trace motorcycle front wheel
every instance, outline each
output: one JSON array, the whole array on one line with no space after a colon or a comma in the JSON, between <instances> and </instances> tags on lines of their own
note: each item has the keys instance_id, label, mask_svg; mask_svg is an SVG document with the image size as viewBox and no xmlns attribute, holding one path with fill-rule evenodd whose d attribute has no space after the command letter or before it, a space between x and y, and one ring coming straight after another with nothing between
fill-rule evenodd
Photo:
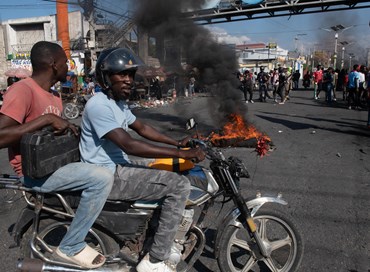
<instances>
[{"instance_id":1,"label":"motorcycle front wheel","mask_svg":"<svg viewBox=\"0 0 370 272\"><path fill-rule=\"evenodd\" d=\"M58 247L68 228L69 228L70 222L64 222L52 219L45 219L40 220L40 224L38 237L42 240L37 240L35 243L36 250L47 257L52 253L49 249L54 250ZM86 237L85 240L86 243L97 251L106 256L115 256L119 251L119 246L114 239L105 233L94 228L91 228ZM21 244L21 257L26 258L35 257L31 250L30 245L30 241L32 237L32 233L33 229L31 224L31 227L26 231L22 237Z\"/></svg>"},{"instance_id":2,"label":"motorcycle front wheel","mask_svg":"<svg viewBox=\"0 0 370 272\"><path fill-rule=\"evenodd\" d=\"M80 111L77 105L73 103L67 103L64 108L63 113L66 118L72 120L72 119L76 119L79 116L80 112Z\"/></svg>"},{"instance_id":3,"label":"motorcycle front wheel","mask_svg":"<svg viewBox=\"0 0 370 272\"><path fill-rule=\"evenodd\" d=\"M261 238L268 252L268 257L258 256L253 252L252 248L257 246L253 240L250 240L249 235L244 228L233 225L228 225L223 234L220 243L220 249L218 263L222 272L237 272L241 271L245 272L249 271L258 272L272 271L280 272L297 271L302 259L303 253L303 241L299 232L293 221L289 216L278 210L274 209L270 209L262 207L253 217L257 227L257 231Z\"/></svg>"}]
</instances>

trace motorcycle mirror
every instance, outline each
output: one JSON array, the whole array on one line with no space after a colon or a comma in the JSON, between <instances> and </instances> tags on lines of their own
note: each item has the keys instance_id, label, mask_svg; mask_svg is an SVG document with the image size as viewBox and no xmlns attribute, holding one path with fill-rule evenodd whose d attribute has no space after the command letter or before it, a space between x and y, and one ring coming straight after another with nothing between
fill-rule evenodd
<instances>
[{"instance_id":1,"label":"motorcycle mirror","mask_svg":"<svg viewBox=\"0 0 370 272\"><path fill-rule=\"evenodd\" d=\"M196 123L194 118L191 118L187 120L186 125L186 130L190 130L194 128L195 126L196 128L197 123Z\"/></svg>"}]
</instances>

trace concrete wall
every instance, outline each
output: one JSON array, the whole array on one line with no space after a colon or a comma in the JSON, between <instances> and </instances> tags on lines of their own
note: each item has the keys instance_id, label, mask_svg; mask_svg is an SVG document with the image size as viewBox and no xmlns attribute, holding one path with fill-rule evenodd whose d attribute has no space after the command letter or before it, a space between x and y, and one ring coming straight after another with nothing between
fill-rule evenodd
<instances>
[{"instance_id":1,"label":"concrete wall","mask_svg":"<svg viewBox=\"0 0 370 272\"><path fill-rule=\"evenodd\" d=\"M38 41L42 40L49 41L56 41L56 25L55 16L41 16L43 17L38 17L15 19L8 20L3 22L3 24L5 27L5 48L7 54L28 53L32 47L32 45Z\"/></svg>"},{"instance_id":2,"label":"concrete wall","mask_svg":"<svg viewBox=\"0 0 370 272\"><path fill-rule=\"evenodd\" d=\"M6 57L5 47L3 31L3 28L0 24L0 88L2 89L6 87L6 78L4 74L7 69L7 62L5 61Z\"/></svg>"},{"instance_id":3,"label":"concrete wall","mask_svg":"<svg viewBox=\"0 0 370 272\"><path fill-rule=\"evenodd\" d=\"M75 40L80 38L83 37L83 38L87 36L87 33L89 29L89 24L84 18L81 12L77 11L73 11L75 12L70 12L68 17L69 23L69 32L70 38L71 40Z\"/></svg>"}]
</instances>

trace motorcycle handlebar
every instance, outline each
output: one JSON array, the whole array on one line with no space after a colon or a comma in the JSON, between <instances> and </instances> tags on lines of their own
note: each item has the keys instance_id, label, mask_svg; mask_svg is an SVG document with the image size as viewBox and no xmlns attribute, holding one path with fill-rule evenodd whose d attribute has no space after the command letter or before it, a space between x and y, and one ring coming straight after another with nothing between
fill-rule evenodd
<instances>
[{"instance_id":1,"label":"motorcycle handlebar","mask_svg":"<svg viewBox=\"0 0 370 272\"><path fill-rule=\"evenodd\" d=\"M198 146L199 146L204 150L206 150L207 146L207 145L203 140L197 139L190 139L188 143L189 145L189 147L194 148Z\"/></svg>"},{"instance_id":2,"label":"motorcycle handlebar","mask_svg":"<svg viewBox=\"0 0 370 272\"><path fill-rule=\"evenodd\" d=\"M198 139L192 138L189 142L189 147L194 148L198 146L206 153L209 159L214 160L225 160L225 158L222 153L221 151L217 150L214 149L211 145L209 141L206 141Z\"/></svg>"}]
</instances>

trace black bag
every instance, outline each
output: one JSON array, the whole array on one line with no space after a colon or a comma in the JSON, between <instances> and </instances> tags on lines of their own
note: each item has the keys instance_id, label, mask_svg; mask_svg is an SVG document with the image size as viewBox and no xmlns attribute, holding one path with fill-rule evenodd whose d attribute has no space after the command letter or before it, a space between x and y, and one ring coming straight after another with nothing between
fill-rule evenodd
<instances>
[{"instance_id":1,"label":"black bag","mask_svg":"<svg viewBox=\"0 0 370 272\"><path fill-rule=\"evenodd\" d=\"M79 145L79 137L76 137L73 133L57 136L52 132L45 130L27 133L21 139L20 149L22 158L22 164L23 174L34 179L38 179L46 176L52 173L61 167L69 163L78 161L80 160Z\"/></svg>"}]
</instances>

